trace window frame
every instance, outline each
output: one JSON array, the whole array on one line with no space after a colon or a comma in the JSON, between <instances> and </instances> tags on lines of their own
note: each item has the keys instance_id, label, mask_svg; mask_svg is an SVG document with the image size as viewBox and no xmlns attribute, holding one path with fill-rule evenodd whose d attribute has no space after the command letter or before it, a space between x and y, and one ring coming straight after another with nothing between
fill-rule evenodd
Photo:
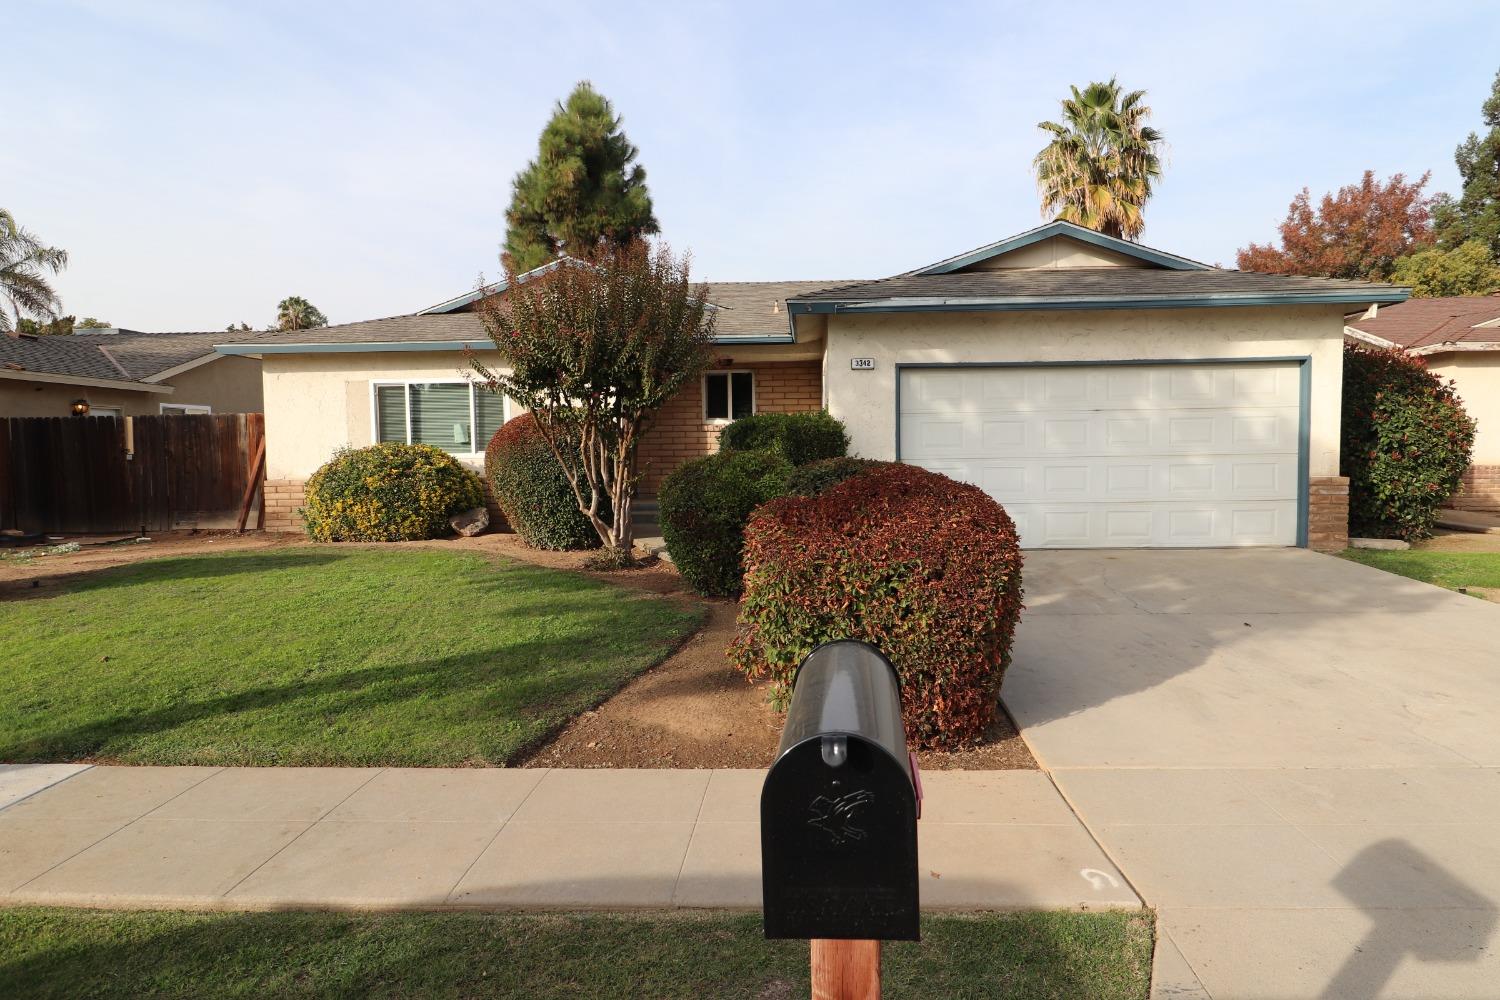
<instances>
[{"instance_id":1,"label":"window frame","mask_svg":"<svg viewBox=\"0 0 1500 1000\"><path fill-rule=\"evenodd\" d=\"M102 418L119 419L123 419L123 407L119 406L96 406L90 405L89 416ZM106 412L96 412L98 411L108 411Z\"/></svg>"},{"instance_id":2,"label":"window frame","mask_svg":"<svg viewBox=\"0 0 1500 1000\"><path fill-rule=\"evenodd\" d=\"M212 407L207 404L194 404L170 402L170 403L159 403L159 415L199 415L212 414Z\"/></svg>"},{"instance_id":3,"label":"window frame","mask_svg":"<svg viewBox=\"0 0 1500 1000\"><path fill-rule=\"evenodd\" d=\"M469 405L471 450L466 452L442 450L456 457L473 459L484 457L484 448L474 449L478 446L477 405L477 393L482 390L473 380L462 378L409 378L405 379L372 379L369 383L370 429L371 443L379 443L378 387L398 386L403 388L405 428L405 443L410 444L412 437L410 387L414 385L465 385L469 387ZM508 396L501 394L501 426L511 418Z\"/></svg>"},{"instance_id":4,"label":"window frame","mask_svg":"<svg viewBox=\"0 0 1500 1000\"><path fill-rule=\"evenodd\" d=\"M748 374L751 380L750 405L749 415L753 416L758 412L757 401L758 387L754 369L746 368L725 368L704 372L700 383L701 409L703 419L706 424L719 425L726 425L733 422L734 403L733 374ZM726 417L710 417L707 410L708 397L707 386L707 378L717 375L726 376Z\"/></svg>"}]
</instances>

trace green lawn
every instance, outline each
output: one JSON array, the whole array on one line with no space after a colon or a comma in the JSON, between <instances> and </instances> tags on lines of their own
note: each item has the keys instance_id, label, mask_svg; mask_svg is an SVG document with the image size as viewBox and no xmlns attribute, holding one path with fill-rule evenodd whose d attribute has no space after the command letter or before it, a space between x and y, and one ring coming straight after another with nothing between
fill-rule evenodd
<instances>
[{"instance_id":1,"label":"green lawn","mask_svg":"<svg viewBox=\"0 0 1500 1000\"><path fill-rule=\"evenodd\" d=\"M495 998L794 998L809 994L807 943L762 940L759 915L690 914L634 915L404 914L112 912L47 909L0 910L0 996L20 998L250 997ZM1148 996L1153 934L1150 914L1138 913L1043 913L927 917L921 943L888 943L883 962L885 996L1081 1000L1144 1000Z\"/></svg>"},{"instance_id":2,"label":"green lawn","mask_svg":"<svg viewBox=\"0 0 1500 1000\"><path fill-rule=\"evenodd\" d=\"M702 622L698 608L642 596L575 574L432 548L307 547L157 560L91 574L60 595L0 602L0 762L94 759L138 764L365 765L431 766L511 763L568 718L600 702L626 680L662 659Z\"/></svg>"},{"instance_id":3,"label":"green lawn","mask_svg":"<svg viewBox=\"0 0 1500 1000\"><path fill-rule=\"evenodd\" d=\"M1389 572L1451 589L1463 587L1500 588L1500 553L1488 552L1455 552L1412 550L1396 551L1350 549L1343 553L1345 558Z\"/></svg>"}]
</instances>

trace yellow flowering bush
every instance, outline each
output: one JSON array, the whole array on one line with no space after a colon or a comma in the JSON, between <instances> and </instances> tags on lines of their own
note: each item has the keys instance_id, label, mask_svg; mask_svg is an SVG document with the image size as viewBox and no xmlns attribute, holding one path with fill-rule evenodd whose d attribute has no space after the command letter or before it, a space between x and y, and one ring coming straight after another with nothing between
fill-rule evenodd
<instances>
[{"instance_id":1,"label":"yellow flowering bush","mask_svg":"<svg viewBox=\"0 0 1500 1000\"><path fill-rule=\"evenodd\" d=\"M306 482L304 507L300 511L307 533L317 541L397 541L435 538L450 532L449 516L484 504L483 488L478 475L438 448L426 445L383 443L360 449L341 449Z\"/></svg>"}]
</instances>

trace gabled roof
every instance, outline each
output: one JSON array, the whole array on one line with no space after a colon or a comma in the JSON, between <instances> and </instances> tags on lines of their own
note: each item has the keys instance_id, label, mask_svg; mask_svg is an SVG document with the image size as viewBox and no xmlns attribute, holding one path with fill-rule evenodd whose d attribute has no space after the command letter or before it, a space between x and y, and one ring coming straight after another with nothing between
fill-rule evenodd
<instances>
[{"instance_id":1,"label":"gabled roof","mask_svg":"<svg viewBox=\"0 0 1500 1000\"><path fill-rule=\"evenodd\" d=\"M182 332L178 333L149 333L127 330L109 332L35 337L0 336L0 373L13 378L26 375L86 379L92 384L103 382L123 388L146 389L174 371L197 361L205 362L217 356L213 341L225 337L223 333ZM156 391L169 391L157 386Z\"/></svg>"},{"instance_id":2,"label":"gabled roof","mask_svg":"<svg viewBox=\"0 0 1500 1000\"><path fill-rule=\"evenodd\" d=\"M1010 252L1056 237L1066 237L1139 260L1152 266L1175 270L1206 270L1209 265L1126 240L1117 238L1062 220L1055 220L1042 226L916 270L908 273L914 275L933 275L953 273Z\"/></svg>"},{"instance_id":3,"label":"gabled roof","mask_svg":"<svg viewBox=\"0 0 1500 1000\"><path fill-rule=\"evenodd\" d=\"M1500 295L1478 296L1418 298L1394 305L1381 307L1369 319L1362 316L1347 320L1347 327L1379 342L1423 353L1440 353L1443 345L1465 345L1465 349L1500 349Z\"/></svg>"}]
</instances>

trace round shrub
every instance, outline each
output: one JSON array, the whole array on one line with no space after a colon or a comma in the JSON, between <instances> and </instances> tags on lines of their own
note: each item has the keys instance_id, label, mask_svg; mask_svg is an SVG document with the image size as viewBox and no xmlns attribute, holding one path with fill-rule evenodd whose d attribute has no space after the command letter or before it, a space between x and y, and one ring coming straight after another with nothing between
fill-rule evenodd
<instances>
[{"instance_id":1,"label":"round shrub","mask_svg":"<svg viewBox=\"0 0 1500 1000\"><path fill-rule=\"evenodd\" d=\"M446 452L432 446L383 443L359 449L341 449L306 482L303 516L307 533L318 541L397 541L435 538L450 533L448 518L455 513L477 507L484 503L481 479Z\"/></svg>"},{"instance_id":2,"label":"round shrub","mask_svg":"<svg viewBox=\"0 0 1500 1000\"><path fill-rule=\"evenodd\" d=\"M803 496L813 496L856 475L890 464L876 460L847 457L820 460L795 468L789 477L786 491L788 495Z\"/></svg>"},{"instance_id":3,"label":"round shrub","mask_svg":"<svg viewBox=\"0 0 1500 1000\"><path fill-rule=\"evenodd\" d=\"M1431 373L1423 361L1402 351L1347 344L1344 355L1341 472L1350 479L1350 535L1415 540L1429 536L1439 511L1459 488L1461 477L1469 465L1476 427L1452 384Z\"/></svg>"},{"instance_id":4,"label":"round shrub","mask_svg":"<svg viewBox=\"0 0 1500 1000\"><path fill-rule=\"evenodd\" d=\"M743 533L747 519L757 506L784 493L791 465L773 451L720 452L686 462L666 477L661 486L658 498L663 539L672 559L687 582L699 593L708 596L735 596L741 591Z\"/></svg>"},{"instance_id":5,"label":"round shrub","mask_svg":"<svg viewBox=\"0 0 1500 1000\"><path fill-rule=\"evenodd\" d=\"M507 522L527 545L538 549L559 550L597 548L602 542L588 518L579 510L577 500L560 464L548 445L531 414L524 413L506 422L493 436L486 450L486 475L496 502ZM599 516L607 522L612 517L609 499L603 498Z\"/></svg>"},{"instance_id":6,"label":"round shrub","mask_svg":"<svg viewBox=\"0 0 1500 1000\"><path fill-rule=\"evenodd\" d=\"M726 426L720 434L720 448L725 451L774 450L794 466L800 466L817 460L845 456L850 441L843 424L823 410L791 413L764 413L742 418Z\"/></svg>"},{"instance_id":7,"label":"round shrub","mask_svg":"<svg viewBox=\"0 0 1500 1000\"><path fill-rule=\"evenodd\" d=\"M866 640L887 654L900 673L907 738L915 746L954 750L980 738L996 715L1000 687L1022 607L1022 559L1015 526L1000 505L978 488L914 466L890 463L845 480L816 496L777 498L756 511L746 528L744 592L731 659L747 676L771 679L773 700L785 703L798 663L821 642L846 638Z\"/></svg>"}]
</instances>

